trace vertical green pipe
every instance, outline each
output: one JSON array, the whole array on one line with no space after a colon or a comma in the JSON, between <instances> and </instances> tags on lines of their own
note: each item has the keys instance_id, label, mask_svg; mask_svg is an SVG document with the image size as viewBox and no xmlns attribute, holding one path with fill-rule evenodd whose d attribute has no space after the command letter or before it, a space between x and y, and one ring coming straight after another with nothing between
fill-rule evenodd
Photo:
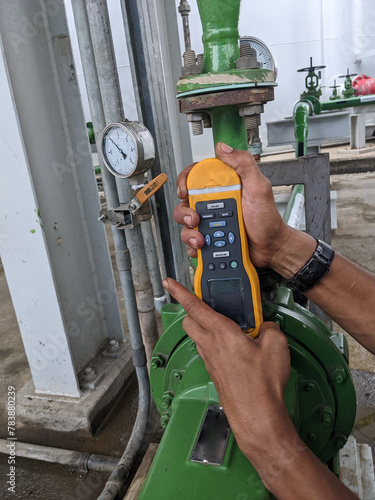
<instances>
[{"instance_id":1,"label":"vertical green pipe","mask_svg":"<svg viewBox=\"0 0 375 500\"><path fill-rule=\"evenodd\" d=\"M244 118L239 115L238 106L220 106L209 111L211 118L214 141L215 144L220 141L224 142L234 148L242 150L247 150L247 134L244 123Z\"/></svg>"},{"instance_id":2,"label":"vertical green pipe","mask_svg":"<svg viewBox=\"0 0 375 500\"><path fill-rule=\"evenodd\" d=\"M236 68L236 61L239 57L239 37L238 26L240 6L240 0L197 0L199 10L202 24L203 32L204 55L203 59L202 68L202 73L227 71Z\"/></svg>"},{"instance_id":3,"label":"vertical green pipe","mask_svg":"<svg viewBox=\"0 0 375 500\"><path fill-rule=\"evenodd\" d=\"M199 10L202 23L204 52L202 72L224 72L236 68L236 61L239 57L239 35L238 28L240 5L240 0L197 0ZM224 142L237 149L247 150L247 135L243 117L239 117L238 106L222 106L210 110L214 140L215 144L220 141Z\"/></svg>"},{"instance_id":4,"label":"vertical green pipe","mask_svg":"<svg viewBox=\"0 0 375 500\"><path fill-rule=\"evenodd\" d=\"M309 116L311 113L311 106L309 102L303 101L298 101L295 106L293 111L294 121L294 130L296 142L296 157L307 156L307 144L308 132Z\"/></svg>"}]
</instances>

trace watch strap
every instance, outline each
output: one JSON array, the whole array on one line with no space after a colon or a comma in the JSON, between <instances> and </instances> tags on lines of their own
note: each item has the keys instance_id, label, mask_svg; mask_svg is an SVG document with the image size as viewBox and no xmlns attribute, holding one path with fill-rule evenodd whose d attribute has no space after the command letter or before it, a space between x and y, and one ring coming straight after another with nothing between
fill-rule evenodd
<instances>
[{"instance_id":1,"label":"watch strap","mask_svg":"<svg viewBox=\"0 0 375 500\"><path fill-rule=\"evenodd\" d=\"M284 285L292 289L300 292L304 292L312 288L329 272L330 266L335 254L334 250L326 243L318 239L316 249L310 260L290 279L284 281Z\"/></svg>"}]
</instances>

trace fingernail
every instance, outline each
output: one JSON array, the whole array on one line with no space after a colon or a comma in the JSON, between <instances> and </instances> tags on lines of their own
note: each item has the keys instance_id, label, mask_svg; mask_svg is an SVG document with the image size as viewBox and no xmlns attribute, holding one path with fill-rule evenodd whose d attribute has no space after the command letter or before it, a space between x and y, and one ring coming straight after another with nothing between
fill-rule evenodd
<instances>
[{"instance_id":1,"label":"fingernail","mask_svg":"<svg viewBox=\"0 0 375 500\"><path fill-rule=\"evenodd\" d=\"M165 279L165 281L164 279L162 283L164 287L164 288L168 289L169 283L167 282L169 281Z\"/></svg>"},{"instance_id":2,"label":"fingernail","mask_svg":"<svg viewBox=\"0 0 375 500\"><path fill-rule=\"evenodd\" d=\"M180 199L181 196L181 190L180 186L177 186L177 194Z\"/></svg>"},{"instance_id":3,"label":"fingernail","mask_svg":"<svg viewBox=\"0 0 375 500\"><path fill-rule=\"evenodd\" d=\"M190 245L194 247L195 248L197 248L197 239L195 238L190 238L189 241Z\"/></svg>"},{"instance_id":4,"label":"fingernail","mask_svg":"<svg viewBox=\"0 0 375 500\"><path fill-rule=\"evenodd\" d=\"M185 224L188 226L192 227L192 217L190 216L185 216L183 219Z\"/></svg>"},{"instance_id":5,"label":"fingernail","mask_svg":"<svg viewBox=\"0 0 375 500\"><path fill-rule=\"evenodd\" d=\"M227 153L231 153L233 150L233 148L226 144L222 142L221 144L221 148L223 152Z\"/></svg>"}]
</instances>

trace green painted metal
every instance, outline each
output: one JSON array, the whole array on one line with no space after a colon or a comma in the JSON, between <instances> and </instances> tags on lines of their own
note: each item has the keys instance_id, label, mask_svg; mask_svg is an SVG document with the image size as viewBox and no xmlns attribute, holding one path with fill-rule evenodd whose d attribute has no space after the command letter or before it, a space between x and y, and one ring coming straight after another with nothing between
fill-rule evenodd
<instances>
[{"instance_id":1,"label":"green painted metal","mask_svg":"<svg viewBox=\"0 0 375 500\"><path fill-rule=\"evenodd\" d=\"M301 219L301 215L304 205L305 199L304 192L305 192L303 184L298 184L293 187L292 192L283 216L283 219L285 223L294 228L299 229L299 222Z\"/></svg>"},{"instance_id":2,"label":"green painted metal","mask_svg":"<svg viewBox=\"0 0 375 500\"><path fill-rule=\"evenodd\" d=\"M218 73L209 72L197 75L188 75L179 80L177 84L177 91L178 97L183 97L192 95L201 90L206 92L211 90L214 91L236 88L246 88L260 86L278 86L274 79L274 71L267 69L231 69L227 71Z\"/></svg>"},{"instance_id":3,"label":"green painted metal","mask_svg":"<svg viewBox=\"0 0 375 500\"><path fill-rule=\"evenodd\" d=\"M203 34L202 40L204 45L204 55L202 65L202 73L229 71L236 67L236 61L239 57L239 35L238 28L240 5L240 0L197 0L200 15L202 24Z\"/></svg>"},{"instance_id":4,"label":"green painted metal","mask_svg":"<svg viewBox=\"0 0 375 500\"><path fill-rule=\"evenodd\" d=\"M194 499L201 500L209 498L235 498L241 494L246 498L263 499L272 498L262 484L256 472L240 451L233 436L230 437L222 466L197 464L190 460L208 404L220 404L217 393L192 340L188 338L182 327L182 323L185 313L181 307L167 305L162 308L162 319L165 330L155 349L154 356L163 360L163 364L151 370L151 385L153 397L161 416L162 425L167 428L139 499L160 498L161 492L164 498ZM302 439L323 462L330 462L344 444L352 428L355 416L355 393L346 358L347 347L343 336L333 335L320 320L305 309L294 303L293 294L288 288L278 286L271 301L264 302L265 320L277 321L288 339L292 365L291 374L284 396L288 411Z\"/></svg>"},{"instance_id":5,"label":"green painted metal","mask_svg":"<svg viewBox=\"0 0 375 500\"><path fill-rule=\"evenodd\" d=\"M370 95L354 97L332 101L321 102L321 107L322 111L331 110L342 109L351 107L364 106L371 104L375 104L375 93L374 95Z\"/></svg>"},{"instance_id":6,"label":"green painted metal","mask_svg":"<svg viewBox=\"0 0 375 500\"><path fill-rule=\"evenodd\" d=\"M236 106L221 106L219 107L210 109L209 113L211 117L214 141L215 144L220 141L224 142L232 147L242 150L247 150L248 143L246 130L243 117L239 116L238 107Z\"/></svg>"},{"instance_id":7,"label":"green painted metal","mask_svg":"<svg viewBox=\"0 0 375 500\"><path fill-rule=\"evenodd\" d=\"M307 144L308 132L309 116L311 113L311 106L309 102L304 101L300 101L295 104L294 110L294 129L296 141L296 157L299 157L307 155Z\"/></svg>"}]
</instances>

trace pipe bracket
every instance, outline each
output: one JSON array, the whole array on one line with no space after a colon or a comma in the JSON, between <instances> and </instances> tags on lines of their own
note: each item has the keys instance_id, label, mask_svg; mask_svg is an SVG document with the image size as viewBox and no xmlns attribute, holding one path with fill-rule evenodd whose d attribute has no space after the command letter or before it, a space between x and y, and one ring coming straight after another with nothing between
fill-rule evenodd
<instances>
[{"instance_id":1,"label":"pipe bracket","mask_svg":"<svg viewBox=\"0 0 375 500\"><path fill-rule=\"evenodd\" d=\"M145 350L144 346L140 347L142 348L136 349L132 349L132 355L133 363L135 367L140 367L145 366L147 362Z\"/></svg>"},{"instance_id":2,"label":"pipe bracket","mask_svg":"<svg viewBox=\"0 0 375 500\"><path fill-rule=\"evenodd\" d=\"M117 267L118 271L127 271L131 269L132 267L131 259L129 250L127 249L125 250L119 251L115 251L115 255Z\"/></svg>"}]
</instances>

